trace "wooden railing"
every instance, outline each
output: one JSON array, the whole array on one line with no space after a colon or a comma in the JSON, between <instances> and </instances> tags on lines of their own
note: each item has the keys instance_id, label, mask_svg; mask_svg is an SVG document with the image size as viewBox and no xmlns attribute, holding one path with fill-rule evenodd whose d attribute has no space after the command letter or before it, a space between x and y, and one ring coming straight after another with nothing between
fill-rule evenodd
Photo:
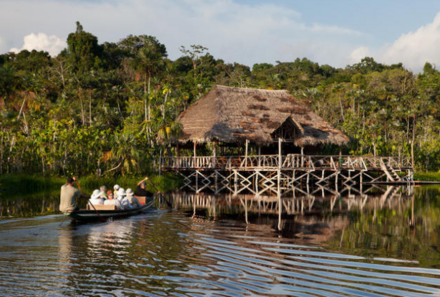
<instances>
[{"instance_id":1,"label":"wooden railing","mask_svg":"<svg viewBox=\"0 0 440 297\"><path fill-rule=\"evenodd\" d=\"M308 169L312 170L319 169L332 169L365 170L377 168L381 168L381 162L395 169L407 169L412 168L411 159L408 157L385 157L337 155L311 155L289 154L280 157L279 155L243 156L202 156L192 157L188 156L182 157L162 157L160 161L160 166L164 169L222 169L226 170L239 169L243 170L250 169L302 169Z\"/></svg>"}]
</instances>

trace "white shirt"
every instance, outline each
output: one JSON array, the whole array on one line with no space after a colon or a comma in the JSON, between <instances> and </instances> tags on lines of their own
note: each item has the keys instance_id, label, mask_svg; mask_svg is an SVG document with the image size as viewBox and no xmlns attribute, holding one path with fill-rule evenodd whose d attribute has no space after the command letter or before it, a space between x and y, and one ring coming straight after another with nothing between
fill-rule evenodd
<instances>
[{"instance_id":1,"label":"white shirt","mask_svg":"<svg viewBox=\"0 0 440 297\"><path fill-rule=\"evenodd\" d=\"M89 203L95 205L103 205L104 203L102 198L98 198L96 199L89 199Z\"/></svg>"},{"instance_id":2,"label":"white shirt","mask_svg":"<svg viewBox=\"0 0 440 297\"><path fill-rule=\"evenodd\" d=\"M121 202L123 209L130 209L132 208L129 200L127 197L123 197L122 201Z\"/></svg>"},{"instance_id":3,"label":"white shirt","mask_svg":"<svg viewBox=\"0 0 440 297\"><path fill-rule=\"evenodd\" d=\"M106 200L104 201L104 205L113 205L117 208L115 209L122 209L122 206L120 202L118 201L120 200L114 199L110 200Z\"/></svg>"}]
</instances>

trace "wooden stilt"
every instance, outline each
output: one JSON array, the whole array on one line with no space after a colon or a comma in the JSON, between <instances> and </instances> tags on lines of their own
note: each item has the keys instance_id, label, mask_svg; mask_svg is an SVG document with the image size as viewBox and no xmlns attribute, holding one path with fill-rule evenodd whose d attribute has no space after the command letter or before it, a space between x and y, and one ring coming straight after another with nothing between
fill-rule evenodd
<instances>
[{"instance_id":1,"label":"wooden stilt","mask_svg":"<svg viewBox=\"0 0 440 297\"><path fill-rule=\"evenodd\" d=\"M304 167L304 149L305 148L301 147L301 167Z\"/></svg>"},{"instance_id":2,"label":"wooden stilt","mask_svg":"<svg viewBox=\"0 0 440 297\"><path fill-rule=\"evenodd\" d=\"M247 170L248 158L248 145L249 141L250 140L246 139L245 148L245 167Z\"/></svg>"}]
</instances>

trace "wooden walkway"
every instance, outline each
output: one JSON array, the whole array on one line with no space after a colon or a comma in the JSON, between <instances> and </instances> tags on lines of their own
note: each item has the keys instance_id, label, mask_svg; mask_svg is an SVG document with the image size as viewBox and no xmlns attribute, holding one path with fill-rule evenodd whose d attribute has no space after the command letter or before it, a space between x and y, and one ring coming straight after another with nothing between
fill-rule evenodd
<instances>
[{"instance_id":1,"label":"wooden walkway","mask_svg":"<svg viewBox=\"0 0 440 297\"><path fill-rule=\"evenodd\" d=\"M185 157L161 157L159 164L162 170L173 171L181 175L185 181L185 187L190 185L197 193L209 187L216 192L228 189L237 194L241 192L246 191L259 196L267 191L282 194L287 191L291 191L292 187L300 188L304 184L312 184L324 186L332 185L337 186L384 182L391 184L411 183L413 179L413 170L410 158L404 157L343 156L335 155L310 155L290 154L288 155L234 156L222 157L213 156Z\"/></svg>"},{"instance_id":2,"label":"wooden walkway","mask_svg":"<svg viewBox=\"0 0 440 297\"><path fill-rule=\"evenodd\" d=\"M226 157L206 156L200 156L194 157L190 156L178 157L162 157L160 161L160 165L163 169L172 170L188 170L193 169L216 170L252 170L256 169L263 170L292 170L296 169L307 170L371 170L389 168L387 169L398 171L412 169L411 161L409 157L384 157L337 155L311 155L289 154L284 156L276 155L246 156L230 156Z\"/></svg>"}]
</instances>

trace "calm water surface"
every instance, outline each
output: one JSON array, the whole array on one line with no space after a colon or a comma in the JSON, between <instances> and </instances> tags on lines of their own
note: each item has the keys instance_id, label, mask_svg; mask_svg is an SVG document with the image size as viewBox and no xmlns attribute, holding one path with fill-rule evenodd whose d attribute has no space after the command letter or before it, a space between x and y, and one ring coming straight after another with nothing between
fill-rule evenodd
<instances>
[{"instance_id":1,"label":"calm water surface","mask_svg":"<svg viewBox=\"0 0 440 297\"><path fill-rule=\"evenodd\" d=\"M291 197L265 197L200 194L176 193L168 195L176 207L171 210L161 208L149 213L104 223L74 224L55 212L59 197L44 194L28 197L1 197L0 212L3 218L0 222L0 296L429 296L440 296L440 187L421 187L412 189L372 189L367 196L350 189L341 191L340 195L328 192L311 194L292 193Z\"/></svg>"}]
</instances>

